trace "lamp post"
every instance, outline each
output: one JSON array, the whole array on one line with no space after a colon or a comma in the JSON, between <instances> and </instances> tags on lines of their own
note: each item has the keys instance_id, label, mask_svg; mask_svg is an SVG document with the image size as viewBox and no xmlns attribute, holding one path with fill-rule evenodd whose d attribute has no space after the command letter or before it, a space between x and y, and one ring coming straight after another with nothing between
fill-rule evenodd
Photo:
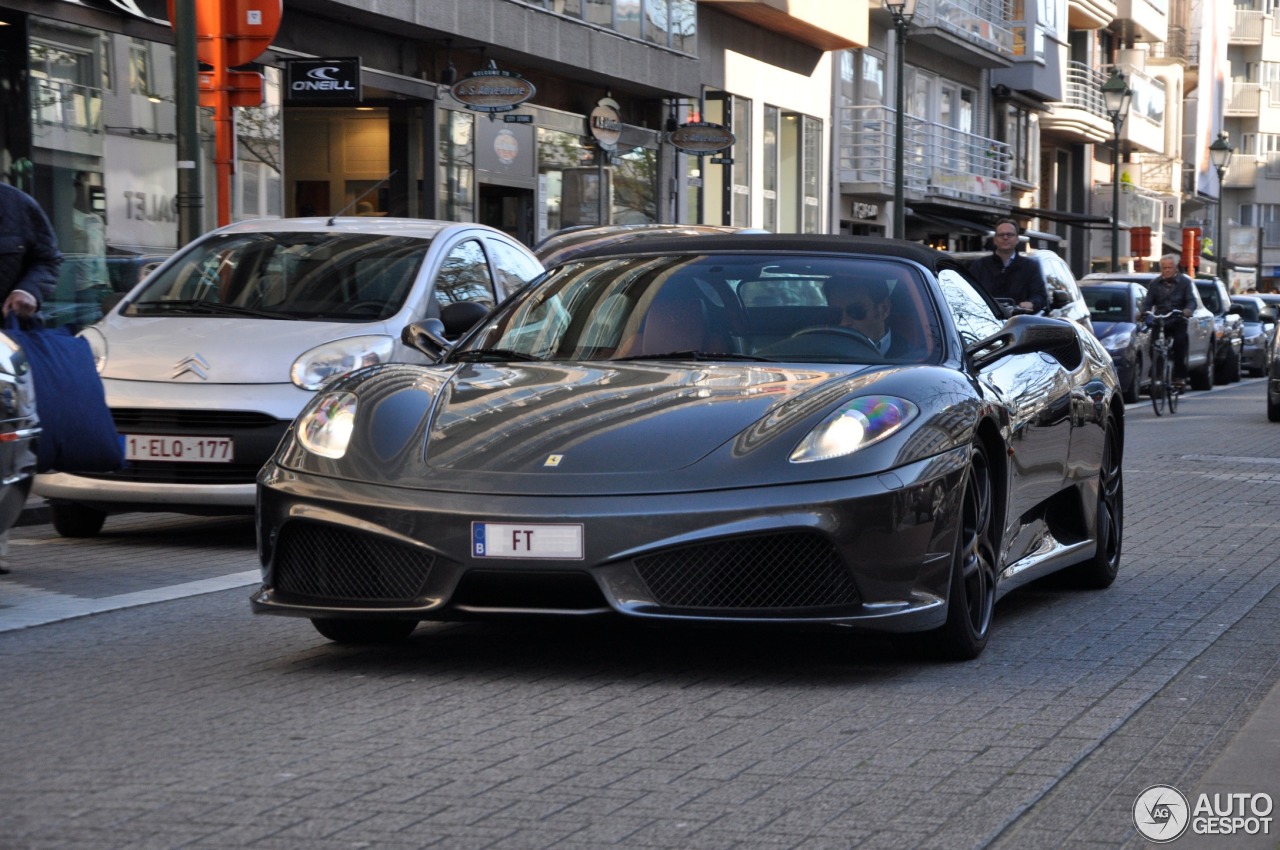
<instances>
[{"instance_id":1,"label":"lamp post","mask_svg":"<svg viewBox=\"0 0 1280 850\"><path fill-rule=\"evenodd\" d=\"M1120 132L1129 111L1132 92L1127 86L1124 74L1116 68L1101 88L1105 109L1113 125L1113 190L1111 268L1113 272L1119 271L1119 211L1120 185Z\"/></svg>"},{"instance_id":2,"label":"lamp post","mask_svg":"<svg viewBox=\"0 0 1280 850\"><path fill-rule=\"evenodd\" d=\"M905 238L905 202L904 198L905 178L904 170L905 100L904 69L905 51L908 29L916 11L917 0L883 0L884 6L892 16L896 33L896 68L895 77L896 99L894 199L893 236L899 239Z\"/></svg>"},{"instance_id":3,"label":"lamp post","mask_svg":"<svg viewBox=\"0 0 1280 850\"><path fill-rule=\"evenodd\" d=\"M1234 152L1234 148L1229 142L1225 130L1209 147L1210 158L1219 178L1219 194L1214 235L1214 251L1219 277L1221 277L1226 266L1225 258L1226 240L1223 232L1224 176Z\"/></svg>"}]
</instances>

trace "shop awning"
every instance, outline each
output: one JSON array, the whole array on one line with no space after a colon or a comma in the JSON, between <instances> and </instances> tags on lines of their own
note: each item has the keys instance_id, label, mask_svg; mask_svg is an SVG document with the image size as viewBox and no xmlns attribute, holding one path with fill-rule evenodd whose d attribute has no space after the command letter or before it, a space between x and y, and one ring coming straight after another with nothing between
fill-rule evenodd
<instances>
[{"instance_id":1,"label":"shop awning","mask_svg":"<svg viewBox=\"0 0 1280 850\"><path fill-rule=\"evenodd\" d=\"M1040 208L1010 207L1006 214L1015 217L1036 217L1087 228L1092 226L1111 225L1110 217Z\"/></svg>"}]
</instances>

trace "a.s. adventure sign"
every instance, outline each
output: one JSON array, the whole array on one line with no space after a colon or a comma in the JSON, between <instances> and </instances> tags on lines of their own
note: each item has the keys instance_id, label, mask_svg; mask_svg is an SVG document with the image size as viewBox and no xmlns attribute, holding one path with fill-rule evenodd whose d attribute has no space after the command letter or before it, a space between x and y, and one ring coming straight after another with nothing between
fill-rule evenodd
<instances>
[{"instance_id":1,"label":"a.s. adventure sign","mask_svg":"<svg viewBox=\"0 0 1280 850\"><path fill-rule=\"evenodd\" d=\"M732 131L718 124L707 122L691 122L679 126L669 133L669 141L675 147L684 152L700 155L713 153L731 147L735 142L735 136Z\"/></svg>"},{"instance_id":2,"label":"a.s. adventure sign","mask_svg":"<svg viewBox=\"0 0 1280 850\"><path fill-rule=\"evenodd\" d=\"M451 96L470 110L491 113L510 111L529 100L536 94L535 86L515 72L498 69L492 59L488 66L470 73L457 81L450 89Z\"/></svg>"}]
</instances>

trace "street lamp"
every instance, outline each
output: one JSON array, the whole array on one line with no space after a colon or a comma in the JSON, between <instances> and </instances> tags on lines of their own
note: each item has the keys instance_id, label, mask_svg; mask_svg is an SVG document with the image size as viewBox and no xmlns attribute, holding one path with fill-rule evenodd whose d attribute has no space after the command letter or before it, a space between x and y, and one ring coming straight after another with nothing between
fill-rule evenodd
<instances>
[{"instance_id":1,"label":"street lamp","mask_svg":"<svg viewBox=\"0 0 1280 850\"><path fill-rule=\"evenodd\" d=\"M1118 224L1120 188L1119 170L1120 164L1120 130L1126 119L1130 106L1132 91L1128 88L1124 74L1116 68L1101 88L1105 109L1113 125L1113 195L1111 268L1113 272L1119 271L1119 229Z\"/></svg>"},{"instance_id":2,"label":"street lamp","mask_svg":"<svg viewBox=\"0 0 1280 850\"><path fill-rule=\"evenodd\" d=\"M1219 277L1221 277L1226 265L1225 261L1226 241L1223 231L1222 213L1225 200L1224 195L1224 176L1234 152L1234 148L1228 141L1227 135L1224 130L1219 136L1209 147L1209 153L1212 164L1216 169L1219 180L1219 196L1216 217L1216 225L1214 235L1214 254L1216 259Z\"/></svg>"},{"instance_id":3,"label":"street lamp","mask_svg":"<svg viewBox=\"0 0 1280 850\"><path fill-rule=\"evenodd\" d=\"M908 29L916 11L917 0L883 0L884 6L892 16L896 33L896 71L895 76L896 98L894 201L893 237L900 239L905 238L904 162L905 108L904 63Z\"/></svg>"}]
</instances>

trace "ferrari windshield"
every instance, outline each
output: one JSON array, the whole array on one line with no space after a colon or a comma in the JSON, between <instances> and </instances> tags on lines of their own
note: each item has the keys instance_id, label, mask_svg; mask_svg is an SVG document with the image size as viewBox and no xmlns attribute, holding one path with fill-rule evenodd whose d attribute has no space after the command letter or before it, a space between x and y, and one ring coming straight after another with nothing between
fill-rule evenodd
<instances>
[{"instance_id":1,"label":"ferrari windshield","mask_svg":"<svg viewBox=\"0 0 1280 850\"><path fill-rule=\"evenodd\" d=\"M566 263L523 291L452 354L457 358L568 360L758 360L796 362L885 363L935 362L939 356L938 319L920 272L915 267L891 259L868 257L736 254L605 258Z\"/></svg>"},{"instance_id":2,"label":"ferrari windshield","mask_svg":"<svg viewBox=\"0 0 1280 850\"><path fill-rule=\"evenodd\" d=\"M235 233L210 239L155 276L124 312L126 316L186 315L371 322L394 316L408 296L430 244L429 240L376 234L332 233Z\"/></svg>"}]
</instances>

